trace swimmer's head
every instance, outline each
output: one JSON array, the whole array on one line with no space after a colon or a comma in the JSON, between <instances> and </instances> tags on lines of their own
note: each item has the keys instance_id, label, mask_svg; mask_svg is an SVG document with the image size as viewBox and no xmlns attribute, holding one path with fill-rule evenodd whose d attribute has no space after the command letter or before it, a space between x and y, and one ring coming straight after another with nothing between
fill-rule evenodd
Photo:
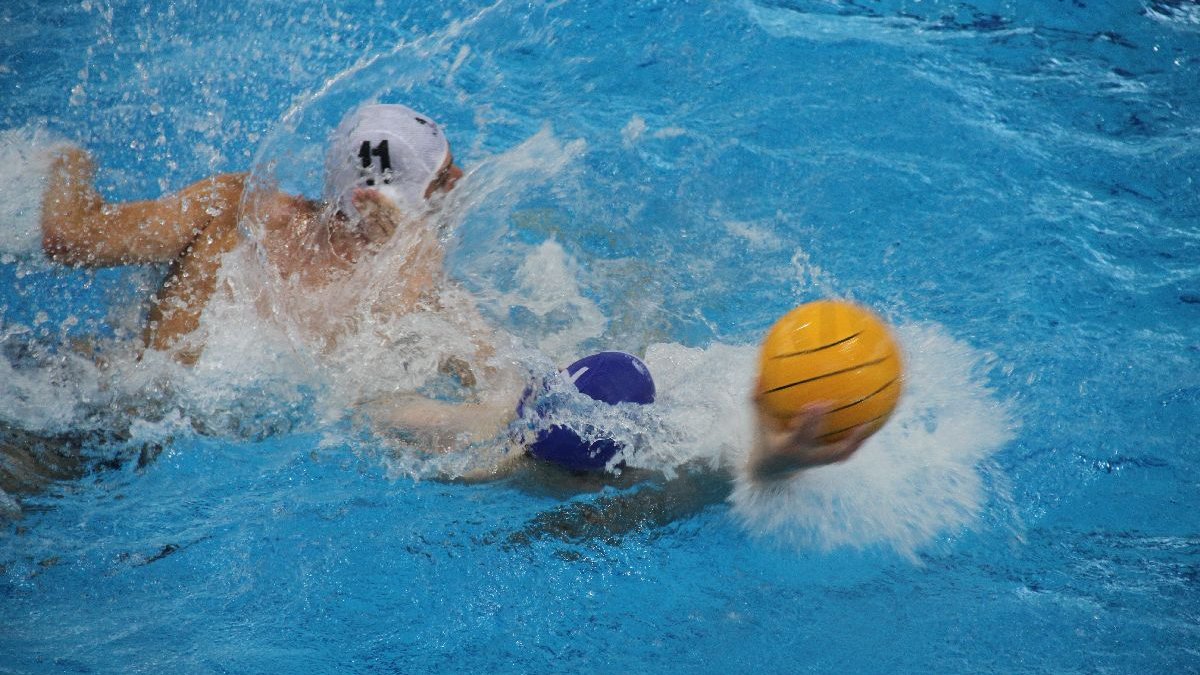
<instances>
[{"instance_id":1,"label":"swimmer's head","mask_svg":"<svg viewBox=\"0 0 1200 675\"><path fill-rule=\"evenodd\" d=\"M434 191L461 175L453 164L448 143L440 128L433 120L405 106L396 104L368 104L355 109L344 118L332 135L325 168L325 198L347 216L354 217L358 215L351 199L355 188L374 188L404 209L413 212L421 210L427 197Z\"/></svg>"}]
</instances>

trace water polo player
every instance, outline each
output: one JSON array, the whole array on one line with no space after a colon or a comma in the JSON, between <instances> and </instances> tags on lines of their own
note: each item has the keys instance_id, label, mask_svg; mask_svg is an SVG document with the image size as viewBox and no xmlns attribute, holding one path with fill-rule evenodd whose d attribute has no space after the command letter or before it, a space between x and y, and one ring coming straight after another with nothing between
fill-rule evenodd
<instances>
[{"instance_id":1,"label":"water polo player","mask_svg":"<svg viewBox=\"0 0 1200 675\"><path fill-rule=\"evenodd\" d=\"M405 260L400 284L392 287L399 310L438 305L428 300L445 281L437 232L421 223L434 194L452 189L464 173L454 164L448 141L435 121L402 105L365 105L349 113L332 135L326 159L324 202L276 192L256 196L261 221L256 243L264 249L281 277L298 281L290 290L298 296L319 288L368 257L400 232L426 238L426 244L413 248L423 255ZM226 255L247 242L239 224L239 208L247 191L247 174L224 174L208 178L157 200L117 204L106 203L93 188L93 164L85 151L71 146L60 151L50 167L41 215L43 250L58 262L89 267L170 262L170 270L152 302L144 334L146 348L171 353L181 362L194 362L202 348L201 314L213 296ZM414 392L365 403L374 424L420 431L434 448L455 446L465 434L477 440L499 437L517 413L517 402L528 378L512 368L491 374L488 389L468 404L433 400ZM760 418L758 441L748 464L750 477L764 482L787 478L801 468L845 459L862 441L857 436L836 444L818 443L819 414L803 409L790 421ZM572 468L600 468L577 466L535 449L535 453ZM478 336L478 351L489 352L488 336Z\"/></svg>"},{"instance_id":2,"label":"water polo player","mask_svg":"<svg viewBox=\"0 0 1200 675\"><path fill-rule=\"evenodd\" d=\"M93 165L85 150L69 147L61 151L51 165L42 204L41 226L44 250L52 259L67 264L91 267L170 262L171 267L152 304L144 336L147 348L175 352L181 361L194 361L201 345L183 339L199 327L201 313L212 296L223 257L244 240L238 224L239 206L247 189L247 174L224 174L208 178L160 199L119 204L106 203L93 188ZM293 275L308 287L322 286L337 271L346 269L406 225L414 225L427 200L437 192L451 190L464 172L453 163L449 143L435 121L402 105L365 105L349 113L333 134L326 162L326 203L280 193L267 195L261 243L272 252L282 275ZM416 285L434 283L427 268L399 293L417 296L425 290Z\"/></svg>"}]
</instances>

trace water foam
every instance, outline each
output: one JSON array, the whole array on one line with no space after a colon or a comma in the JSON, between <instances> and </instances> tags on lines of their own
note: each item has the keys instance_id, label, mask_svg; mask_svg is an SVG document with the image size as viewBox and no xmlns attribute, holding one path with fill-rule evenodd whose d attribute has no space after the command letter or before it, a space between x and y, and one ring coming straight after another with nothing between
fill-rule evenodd
<instances>
[{"instance_id":1,"label":"water foam","mask_svg":"<svg viewBox=\"0 0 1200 675\"><path fill-rule=\"evenodd\" d=\"M65 140L39 125L32 124L24 127L0 131L0 262L11 263L19 259L37 259L41 252L41 203L52 158L55 151L66 146Z\"/></svg>"},{"instance_id":2,"label":"water foam","mask_svg":"<svg viewBox=\"0 0 1200 675\"><path fill-rule=\"evenodd\" d=\"M194 427L241 436L269 433L305 414L305 406L318 399L320 423L334 443L354 436L341 425L362 398L397 391L418 391L437 384L446 357L474 351L474 334L490 331L498 349L492 358L517 363L531 372L545 372L580 355L582 346L600 336L608 323L604 311L581 290L579 266L553 238L534 245L504 240L523 196L550 183L561 188L587 147L583 141L558 139L548 126L508 151L480 161L443 203L443 242L458 250L462 275L474 286L471 293L452 284L442 290L443 311L381 317L370 308L389 292L389 276L409 249L396 241L348 284L301 297L313 312L334 308L344 323L333 343L311 339L302 323L279 311L277 279L265 275L252 245L227 257L219 292L202 315L207 348L193 369L184 369L156 352L125 369L112 386L134 399L159 390L174 405L161 414L138 416L130 426L135 434L153 442ZM751 531L819 548L889 546L909 556L938 537L976 524L989 495L988 459L1012 436L1009 407L993 399L977 369L987 358L932 326L907 326L898 331L909 357L908 390L894 419L847 464L812 470L778 490L758 490L739 477L732 499L734 511ZM753 435L747 395L753 380L755 347L717 344L703 348L654 343L644 354L658 384L660 400L641 415L624 410L577 406L578 421L603 419L633 449L623 458L632 466L674 473L691 462L736 474ZM24 415L45 428L69 426L83 418L79 407L61 403L84 400L103 389L108 376L96 371L78 377L46 368L23 385L31 404ZM394 475L453 476L507 451L504 441L430 458L398 443L388 461ZM274 138L259 155L317 156ZM774 245L768 236L730 220L729 231L744 239ZM810 288L823 273L801 256L792 265L809 271L796 284ZM472 311L476 301L502 321L500 331ZM626 127L627 142L634 143L644 132L644 123ZM509 284L496 283L494 269L516 270ZM55 389L55 379L77 383L78 389ZM513 321L514 308L533 320Z\"/></svg>"},{"instance_id":3,"label":"water foam","mask_svg":"<svg viewBox=\"0 0 1200 675\"><path fill-rule=\"evenodd\" d=\"M74 430L85 424L92 408L106 400L103 373L91 360L70 351L54 349L49 345L38 343L28 326L0 323L0 345L5 347L0 364L0 420L29 432L42 433L58 433Z\"/></svg>"}]
</instances>

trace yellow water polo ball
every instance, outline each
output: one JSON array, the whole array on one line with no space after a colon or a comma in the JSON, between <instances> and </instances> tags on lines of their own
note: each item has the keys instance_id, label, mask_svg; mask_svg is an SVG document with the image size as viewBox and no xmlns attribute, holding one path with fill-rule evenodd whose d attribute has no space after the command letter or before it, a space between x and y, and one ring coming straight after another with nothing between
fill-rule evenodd
<instances>
[{"instance_id":1,"label":"yellow water polo ball","mask_svg":"<svg viewBox=\"0 0 1200 675\"><path fill-rule=\"evenodd\" d=\"M786 422L809 404L828 404L822 439L832 443L863 427L870 434L882 427L894 410L901 391L902 365L901 356L895 340L886 324L871 311L846 301L822 300L799 306L779 319L763 340L759 364L758 392L760 405L769 414Z\"/></svg>"}]
</instances>

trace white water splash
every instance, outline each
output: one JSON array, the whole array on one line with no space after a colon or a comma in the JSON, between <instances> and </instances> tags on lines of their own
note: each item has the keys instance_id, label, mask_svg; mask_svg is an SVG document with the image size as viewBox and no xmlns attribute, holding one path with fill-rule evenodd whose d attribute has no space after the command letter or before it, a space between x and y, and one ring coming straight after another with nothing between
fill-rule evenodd
<instances>
[{"instance_id":1,"label":"white water splash","mask_svg":"<svg viewBox=\"0 0 1200 675\"><path fill-rule=\"evenodd\" d=\"M514 148L479 162L451 193L440 198L419 227L395 237L377 251L357 262L352 271L317 287L280 276L256 242L256 197L251 193L244 202L242 217L249 241L224 258L217 293L202 316L200 336L207 344L192 374L173 383L201 401L222 401L221 386L204 375L225 373L231 382L223 390L246 395L241 383L259 380L273 397L294 398L300 388L317 393L317 417L332 435L358 432L337 426L338 421L354 417L360 403L387 396L417 393L454 400L488 395L486 373L497 361L533 371L550 371L546 355L576 355L578 344L601 333L606 318L578 289L576 264L556 243L502 245L507 219L522 196L540 189L551 179L569 174L584 145L580 142L562 142L545 127ZM476 283L472 293L451 278L438 285L435 299L426 299L410 310L392 311L396 296L406 290L411 258L431 245L431 230L452 254L460 245L474 253L460 271ZM496 314L522 309L526 316L539 317L533 350L509 334L502 323L485 321L476 304L488 305ZM303 134L272 139L279 154L304 154L313 137ZM516 269L513 286L497 287L488 272L496 268ZM429 461L423 468L402 472L428 476L444 473L451 468ZM252 191L273 184L268 159ZM463 369L482 379L473 389L456 381ZM448 373L447 366L456 364L457 373Z\"/></svg>"},{"instance_id":2,"label":"white water splash","mask_svg":"<svg viewBox=\"0 0 1200 675\"><path fill-rule=\"evenodd\" d=\"M91 360L67 350L51 353L45 351L45 346L37 346L28 327L17 325L6 325L0 320L0 345L10 346L19 343L28 343L36 347L31 355L13 360L9 355L0 356L0 420L31 432L57 433L74 429L83 423L91 406L108 399L103 390L103 374Z\"/></svg>"},{"instance_id":3,"label":"white water splash","mask_svg":"<svg viewBox=\"0 0 1200 675\"><path fill-rule=\"evenodd\" d=\"M41 205L50 165L55 152L67 146L66 141L38 125L32 124L24 127L0 131L0 262L11 263L19 259L39 259L41 252Z\"/></svg>"},{"instance_id":4,"label":"white water splash","mask_svg":"<svg viewBox=\"0 0 1200 675\"><path fill-rule=\"evenodd\" d=\"M862 548L886 546L910 558L940 537L950 536L978 525L988 499L1008 500L1004 478L989 460L1014 436L1016 426L1010 404L997 400L982 380L988 356L952 338L936 325L911 325L897 330L906 356L905 391L892 420L845 463L809 470L777 489L755 487L740 475L732 499L737 514L751 531L797 544L829 549L840 547Z\"/></svg>"},{"instance_id":5,"label":"white water splash","mask_svg":"<svg viewBox=\"0 0 1200 675\"><path fill-rule=\"evenodd\" d=\"M988 356L948 336L936 325L909 325L897 330L908 359L906 392L892 421L847 463L808 471L779 489L759 489L738 476L732 500L735 513L751 532L794 545L821 549L887 547L911 558L938 539L977 526L989 500L1005 500L1004 480L989 460L1012 436L1015 427L1009 406L996 400L983 383ZM704 349L657 343L645 350L645 359L655 377L660 398L644 416L617 409L603 411L607 434L637 449L623 456L630 466L662 471L670 476L686 464L701 463L737 476L752 438L753 422L747 398L754 376L757 347L715 344ZM547 368L549 363L560 366L580 355L582 345L602 331L606 316L580 292L581 269L558 244L550 240L535 246L511 244L491 254L516 268L511 287L482 289L497 307L522 308L533 317L556 316L565 323L557 330L542 330L543 340L527 347L504 346L504 357ZM468 348L463 336L484 326L469 329L446 317L413 315L391 322L365 322L332 353L324 355L338 364L327 371L338 407L365 393L420 388L437 378L439 357ZM435 457L399 446L385 459L392 475L416 478L463 474L503 455L507 444L503 440ZM582 405L567 407L565 423L595 423L598 412ZM468 190L460 203L487 203Z\"/></svg>"},{"instance_id":6,"label":"white water splash","mask_svg":"<svg viewBox=\"0 0 1200 675\"><path fill-rule=\"evenodd\" d=\"M496 300L502 307L527 309L531 316L536 317L522 334L534 342L536 348L555 362L565 365L579 356L581 343L603 333L607 320L595 303L582 295L578 282L578 266L556 241L549 240L531 249L517 271L517 287L514 291L500 293Z\"/></svg>"}]
</instances>

